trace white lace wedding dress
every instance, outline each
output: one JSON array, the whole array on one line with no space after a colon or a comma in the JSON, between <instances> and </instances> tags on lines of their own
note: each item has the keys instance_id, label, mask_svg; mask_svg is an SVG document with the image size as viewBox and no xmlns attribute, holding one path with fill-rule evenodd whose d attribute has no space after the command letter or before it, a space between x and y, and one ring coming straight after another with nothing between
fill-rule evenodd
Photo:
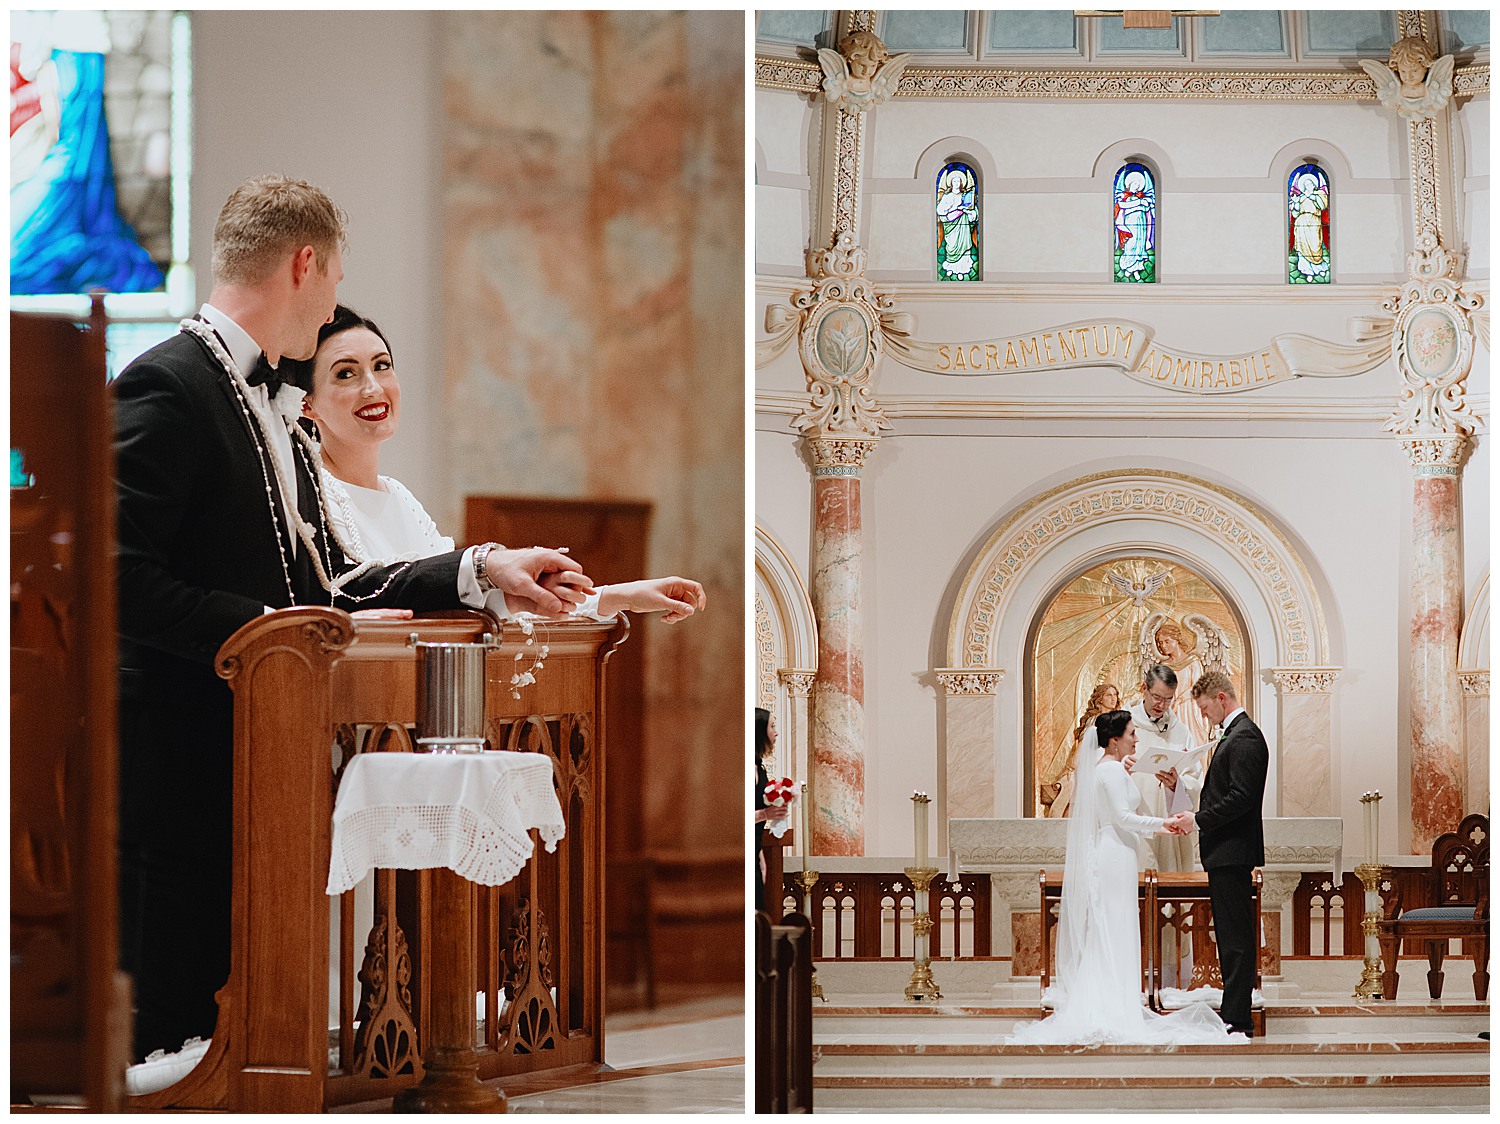
<instances>
[{"instance_id":1,"label":"white lace wedding dress","mask_svg":"<svg viewBox=\"0 0 1500 1124\"><path fill-rule=\"evenodd\" d=\"M1041 1021L1018 1024L1008 1042L1018 1044L1093 1044L1116 1043L1175 1044L1247 1041L1242 1035L1232 1037L1209 1005L1199 1002L1162 1016L1147 1009L1143 1003L1136 838L1152 836L1165 821L1135 812L1138 793L1123 764L1102 754L1092 728L1078 752L1078 782L1071 814L1058 929L1056 982L1048 993L1054 1012Z\"/></svg>"}]
</instances>

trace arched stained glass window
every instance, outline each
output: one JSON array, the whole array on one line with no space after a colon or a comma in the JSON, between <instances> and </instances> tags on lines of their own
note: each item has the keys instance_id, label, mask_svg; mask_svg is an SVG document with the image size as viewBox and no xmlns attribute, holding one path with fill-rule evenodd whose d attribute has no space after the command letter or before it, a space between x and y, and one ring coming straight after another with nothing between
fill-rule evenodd
<instances>
[{"instance_id":1,"label":"arched stained glass window","mask_svg":"<svg viewBox=\"0 0 1500 1124\"><path fill-rule=\"evenodd\" d=\"M1330 212L1331 196L1329 181L1326 172L1314 162L1299 165L1289 176L1287 186L1288 240L1288 282L1294 284L1326 284L1331 282Z\"/></svg>"},{"instance_id":2,"label":"arched stained glass window","mask_svg":"<svg viewBox=\"0 0 1500 1124\"><path fill-rule=\"evenodd\" d=\"M1113 193L1114 234L1113 273L1115 281L1129 283L1151 283L1156 281L1156 214L1157 200L1155 178L1151 170L1141 163L1131 162L1123 165L1114 177Z\"/></svg>"},{"instance_id":3,"label":"arched stained glass window","mask_svg":"<svg viewBox=\"0 0 1500 1124\"><path fill-rule=\"evenodd\" d=\"M974 169L967 163L952 161L945 164L938 174L936 182L936 248L937 278L941 281L972 281L980 279L980 244L979 181Z\"/></svg>"}]
</instances>

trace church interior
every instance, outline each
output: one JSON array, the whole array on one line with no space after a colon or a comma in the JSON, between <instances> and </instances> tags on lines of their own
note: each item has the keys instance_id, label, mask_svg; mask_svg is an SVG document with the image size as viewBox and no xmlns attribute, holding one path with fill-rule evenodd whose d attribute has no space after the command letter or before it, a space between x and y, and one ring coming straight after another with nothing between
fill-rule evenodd
<instances>
[{"instance_id":1,"label":"church interior","mask_svg":"<svg viewBox=\"0 0 1500 1124\"><path fill-rule=\"evenodd\" d=\"M13 235L22 206L90 161L126 272L107 280L66 264L25 270L12 239L12 1100L23 1105L151 1110L389 1110L392 1096L417 1081L436 986L422 960L427 878L400 882L422 920L402 921L414 955L389 966L412 976L401 1014L374 1034L372 959L347 907L325 896L328 807L306 841L290 817L295 784L256 810L252 886L235 885L251 959L219 995L221 1035L150 1092L124 1082L131 995L113 963L112 639L79 648L77 628L114 635L107 596L88 598L87 567L110 567L105 378L172 332L209 295L215 218L236 184L277 172L320 186L348 216L340 299L383 326L404 388L402 426L383 462L456 541L567 546L597 582L676 573L702 582L708 609L673 627L641 614L625 628L537 629L555 648L533 689L489 692L492 738L552 756L571 829L556 855L537 850L530 883L479 894L479 1073L520 1111L740 1111L744 1102L744 831L722 808L740 784L744 666L744 14L739 11L154 11L11 13ZM60 203L31 251L58 254L80 211ZM87 409L56 388L62 347L76 345ZM401 663L405 632L359 628L359 638ZM308 782L328 799L326 726ZM478 634L478 626L420 622L433 636ZM90 331L49 334L42 326L92 317ZM322 874L294 848L322 838ZM502 640L520 660L528 642L507 625ZM109 290L93 315L88 292Z\"/></svg>"},{"instance_id":2,"label":"church interior","mask_svg":"<svg viewBox=\"0 0 1500 1124\"><path fill-rule=\"evenodd\" d=\"M775 1102L832 1111L1145 1110L1166 1105L1227 1111L1487 1111L1490 586L1489 11L1217 11L759 11L754 46L754 696L780 729L769 771L803 792L790 834L766 839L773 938L811 946L811 1039L779 1061ZM1046 871L1061 872L1069 759L1095 692L1112 685L1128 707L1153 663L1176 671L1176 711L1198 745L1213 736L1186 689L1209 668L1224 672L1269 743L1256 1017L1265 1037L1237 1050L996 1046L1017 1021L1038 1017L1052 954ZM1197 954L1192 987L1216 987L1207 927L1164 868L1142 918ZM1403 930L1405 910L1461 902L1462 930Z\"/></svg>"}]
</instances>

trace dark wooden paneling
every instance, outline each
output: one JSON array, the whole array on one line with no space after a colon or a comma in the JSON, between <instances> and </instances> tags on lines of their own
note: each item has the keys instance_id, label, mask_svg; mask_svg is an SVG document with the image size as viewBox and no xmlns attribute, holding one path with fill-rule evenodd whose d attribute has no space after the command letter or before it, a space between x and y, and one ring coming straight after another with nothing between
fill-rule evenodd
<instances>
[{"instance_id":1,"label":"dark wooden paneling","mask_svg":"<svg viewBox=\"0 0 1500 1124\"><path fill-rule=\"evenodd\" d=\"M89 324L14 313L11 318L11 440L30 480L11 491L11 1075L13 1099L31 1094L79 1095L94 1111L114 1111L120 1103L128 1047L129 985L117 973L116 794L117 741L113 482L102 304L97 298Z\"/></svg>"}]
</instances>

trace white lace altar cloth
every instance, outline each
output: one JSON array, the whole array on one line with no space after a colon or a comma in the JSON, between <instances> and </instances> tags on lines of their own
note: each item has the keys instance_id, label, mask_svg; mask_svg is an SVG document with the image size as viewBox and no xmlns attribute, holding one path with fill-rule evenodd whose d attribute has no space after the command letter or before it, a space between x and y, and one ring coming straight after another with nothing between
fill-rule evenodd
<instances>
[{"instance_id":1,"label":"white lace altar cloth","mask_svg":"<svg viewBox=\"0 0 1500 1124\"><path fill-rule=\"evenodd\" d=\"M333 817L333 840L327 893L335 896L353 887L372 869L415 869L448 867L470 881L497 886L514 878L534 853L529 829L535 828L549 852L566 832L562 811L554 790L552 762L545 754L488 751L474 754L369 753L356 756L341 777Z\"/></svg>"}]
</instances>

